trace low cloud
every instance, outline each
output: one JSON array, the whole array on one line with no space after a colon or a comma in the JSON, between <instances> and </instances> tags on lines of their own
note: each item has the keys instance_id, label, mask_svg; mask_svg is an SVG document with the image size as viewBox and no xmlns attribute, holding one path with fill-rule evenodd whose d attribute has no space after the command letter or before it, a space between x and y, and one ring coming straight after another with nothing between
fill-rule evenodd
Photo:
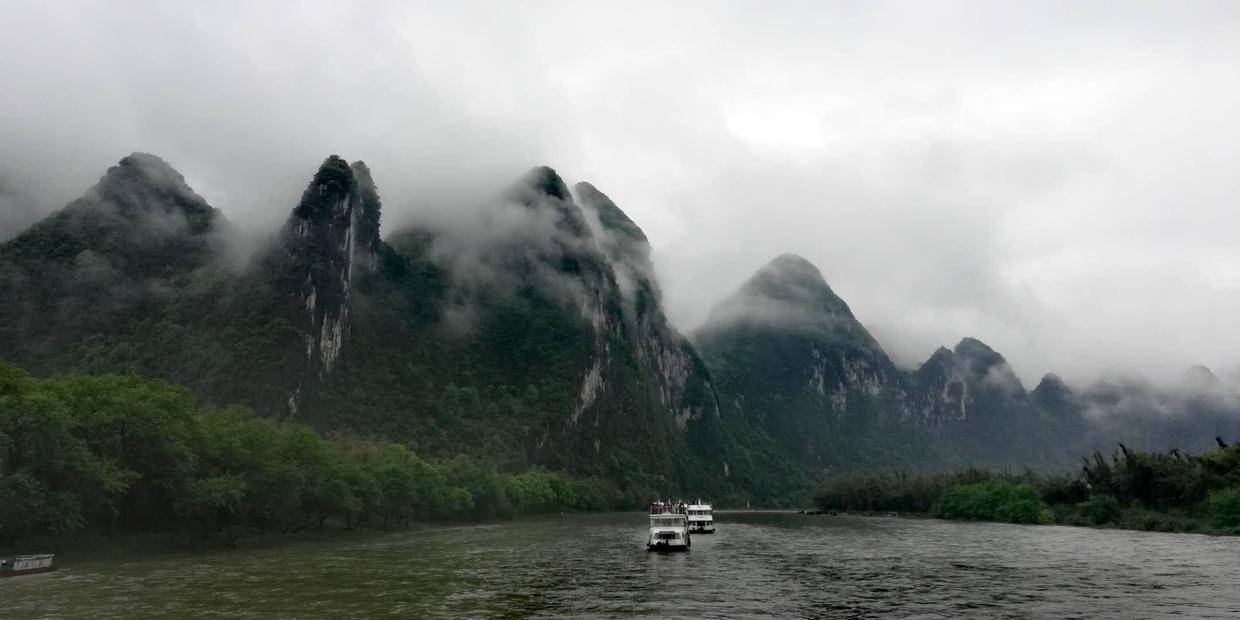
<instances>
[{"instance_id":1,"label":"low cloud","mask_svg":"<svg viewBox=\"0 0 1240 620\"><path fill-rule=\"evenodd\" d=\"M1226 3L1175 6L1114 1L1070 6L1034 2L960 6L935 3L821 4L630 3L612 6L566 2L525 5L415 2L303 3L292 18L283 7L238 3L8 3L0 6L0 51L6 59L0 93L0 238L82 194L108 166L131 151L155 152L177 166L192 186L242 230L269 233L279 227L322 158L331 153L368 162L384 195L384 236L452 209L487 205L509 180L537 163L602 187L646 232L671 318L687 332L769 258L790 251L810 259L899 364L914 368L939 345L974 335L1004 354L1027 386L1052 370L1079 384L1110 370L1138 371L1169 385L1193 362L1220 369L1240 364L1240 335L1231 318L1240 306L1240 250L1235 242L1240 95L1233 59L1240 50L1240 6ZM501 208L461 217L460 239L487 245L485 226L521 237L543 235L542 223L513 221Z\"/></svg>"},{"instance_id":2,"label":"low cloud","mask_svg":"<svg viewBox=\"0 0 1240 620\"><path fill-rule=\"evenodd\" d=\"M563 187L564 198L549 195L531 184L531 176L543 175L543 171L535 170L489 200L455 209L427 210L408 222L407 229L428 245L428 258L451 276L443 322L454 331L468 331L479 314L477 305L512 299L523 287L532 287L590 315L599 307L598 291L604 289L607 276L606 270L565 273L564 261L585 262L602 256L597 240L586 226L581 210Z\"/></svg>"}]
</instances>

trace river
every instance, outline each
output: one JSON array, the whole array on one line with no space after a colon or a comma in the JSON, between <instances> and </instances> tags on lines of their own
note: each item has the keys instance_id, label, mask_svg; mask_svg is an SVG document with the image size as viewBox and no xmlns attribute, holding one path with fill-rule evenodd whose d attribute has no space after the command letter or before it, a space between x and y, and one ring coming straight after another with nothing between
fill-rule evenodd
<instances>
[{"instance_id":1,"label":"river","mask_svg":"<svg viewBox=\"0 0 1240 620\"><path fill-rule=\"evenodd\" d=\"M949 522L925 519L807 516L784 512L725 512L717 515L718 534L695 536L689 554L653 554L643 550L646 516L640 513L551 516L480 526L430 526L407 531L302 541L273 547L194 554L153 554L106 561L77 561L54 573L0 580L0 618L364 617L762 617L1053 618L1237 617L1240 613L1240 538L1059 527Z\"/></svg>"}]
</instances>

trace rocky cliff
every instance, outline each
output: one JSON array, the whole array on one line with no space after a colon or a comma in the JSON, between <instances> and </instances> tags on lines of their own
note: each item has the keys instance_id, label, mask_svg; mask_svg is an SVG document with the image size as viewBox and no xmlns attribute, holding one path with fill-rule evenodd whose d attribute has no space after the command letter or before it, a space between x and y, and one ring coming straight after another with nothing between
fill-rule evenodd
<instances>
[{"instance_id":1,"label":"rocky cliff","mask_svg":"<svg viewBox=\"0 0 1240 620\"><path fill-rule=\"evenodd\" d=\"M286 254L286 273L280 275L297 283L292 291L290 317L304 340L305 371L289 389L287 400L289 415L296 415L308 381L319 381L339 365L348 338L350 325L350 294L362 274L373 272L378 262L380 201L368 170L361 161L352 165L333 155L322 164L278 236L280 250Z\"/></svg>"}]
</instances>

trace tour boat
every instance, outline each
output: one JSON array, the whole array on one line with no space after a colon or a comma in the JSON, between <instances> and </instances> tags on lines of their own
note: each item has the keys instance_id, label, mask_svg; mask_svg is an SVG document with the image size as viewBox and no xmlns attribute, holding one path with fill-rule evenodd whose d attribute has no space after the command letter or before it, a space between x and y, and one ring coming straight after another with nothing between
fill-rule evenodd
<instances>
[{"instance_id":1,"label":"tour boat","mask_svg":"<svg viewBox=\"0 0 1240 620\"><path fill-rule=\"evenodd\" d=\"M696 504L691 504L687 506L687 514L690 531L693 533L705 533L712 534L716 531L713 522L713 509L711 503L706 503L699 499Z\"/></svg>"},{"instance_id":2,"label":"tour boat","mask_svg":"<svg viewBox=\"0 0 1240 620\"><path fill-rule=\"evenodd\" d=\"M691 547L691 542L686 505L682 502L678 503L670 503L656 502L650 505L649 513L650 525L647 545L647 549L651 551L687 551Z\"/></svg>"},{"instance_id":3,"label":"tour boat","mask_svg":"<svg viewBox=\"0 0 1240 620\"><path fill-rule=\"evenodd\" d=\"M55 570L53 554L38 554L36 555L20 555L9 558L0 558L0 577L8 577L45 572Z\"/></svg>"}]
</instances>

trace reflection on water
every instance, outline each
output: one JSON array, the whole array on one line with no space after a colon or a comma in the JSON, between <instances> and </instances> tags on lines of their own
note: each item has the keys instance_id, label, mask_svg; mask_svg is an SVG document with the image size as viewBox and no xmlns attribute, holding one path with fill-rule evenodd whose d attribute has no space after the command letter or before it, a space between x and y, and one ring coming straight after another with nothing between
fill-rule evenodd
<instances>
[{"instance_id":1,"label":"reflection on water","mask_svg":"<svg viewBox=\"0 0 1240 620\"><path fill-rule=\"evenodd\" d=\"M646 516L642 513L543 517L494 525L422 528L415 531L185 556L153 555L122 562L82 562L55 573L0 581L0 617L374 617L496 616L831 617L1237 617L1240 613L1240 538L902 519L816 516L766 512L718 513L718 534L695 536L691 553L655 555L644 550Z\"/></svg>"}]
</instances>

